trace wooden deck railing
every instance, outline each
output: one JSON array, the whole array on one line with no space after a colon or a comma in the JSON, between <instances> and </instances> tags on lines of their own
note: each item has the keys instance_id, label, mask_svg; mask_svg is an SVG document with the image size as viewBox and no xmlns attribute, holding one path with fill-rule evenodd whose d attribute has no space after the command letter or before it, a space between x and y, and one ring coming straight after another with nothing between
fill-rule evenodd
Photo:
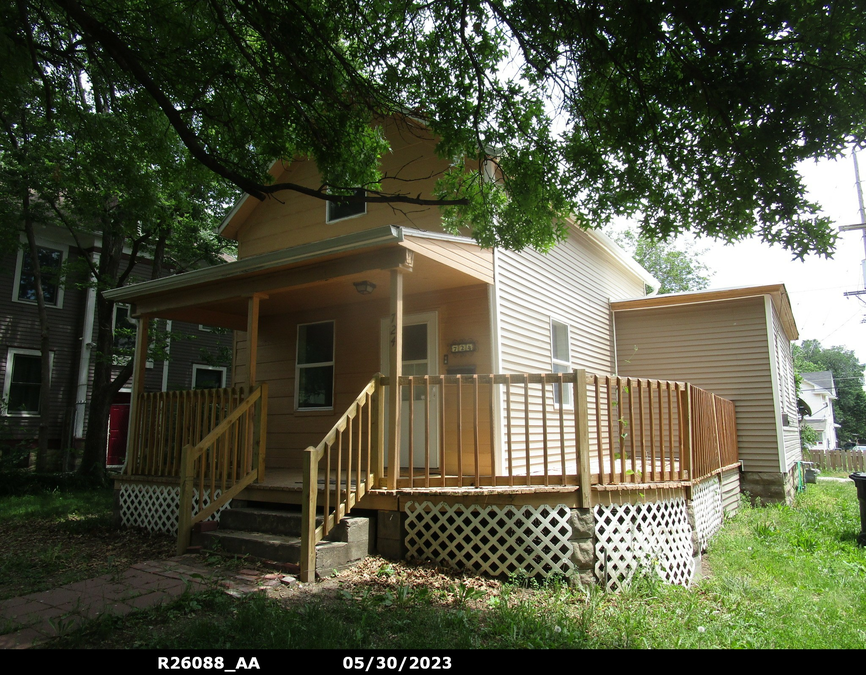
<instances>
[{"instance_id":1,"label":"wooden deck railing","mask_svg":"<svg viewBox=\"0 0 866 675\"><path fill-rule=\"evenodd\" d=\"M267 383L262 383L245 399L229 410L223 410L224 417L196 444L187 443L182 448L179 467L180 489L177 551L179 555L186 551L189 544L192 525L208 518L252 482L264 474L266 428L267 424Z\"/></svg>"},{"instance_id":2,"label":"wooden deck railing","mask_svg":"<svg viewBox=\"0 0 866 675\"><path fill-rule=\"evenodd\" d=\"M175 477L179 475L181 462L181 449L186 445L196 445L244 401L244 388L225 388L182 391L146 393L139 396L135 419L131 421L134 431L130 436L131 442L124 471L127 475Z\"/></svg>"},{"instance_id":3,"label":"wooden deck railing","mask_svg":"<svg viewBox=\"0 0 866 675\"><path fill-rule=\"evenodd\" d=\"M397 487L530 486L578 485L588 494L591 485L697 480L737 461L736 427L733 403L686 383L590 374L580 370L569 373L400 377L401 397L408 420L401 422L409 457L425 457L402 468ZM415 429L422 425L425 447L416 452ZM438 428L438 447L430 448L431 424ZM496 424L502 423L501 452L496 448ZM440 466L430 462L441 448Z\"/></svg>"},{"instance_id":4,"label":"wooden deck railing","mask_svg":"<svg viewBox=\"0 0 866 675\"><path fill-rule=\"evenodd\" d=\"M301 558L301 580L307 582L315 580L315 546L343 519L374 484L376 479L375 472L381 447L382 414L380 379L378 374L366 386L316 448L311 446L304 452L303 465ZM320 491L322 495L323 524L316 526Z\"/></svg>"},{"instance_id":5,"label":"wooden deck railing","mask_svg":"<svg viewBox=\"0 0 866 675\"><path fill-rule=\"evenodd\" d=\"M692 441L693 449L692 472L694 478L698 479L711 474L718 469L736 464L738 460L736 422L734 403L699 388L689 385L689 397L691 413Z\"/></svg>"}]
</instances>

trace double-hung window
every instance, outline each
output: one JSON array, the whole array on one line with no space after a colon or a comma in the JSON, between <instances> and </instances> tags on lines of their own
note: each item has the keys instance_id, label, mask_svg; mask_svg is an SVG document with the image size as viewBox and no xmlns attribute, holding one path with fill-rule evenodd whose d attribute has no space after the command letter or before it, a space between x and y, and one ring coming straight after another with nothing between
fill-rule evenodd
<instances>
[{"instance_id":1,"label":"double-hung window","mask_svg":"<svg viewBox=\"0 0 866 675\"><path fill-rule=\"evenodd\" d=\"M552 373L570 373L572 369L570 355L570 333L568 324L552 319L550 323ZM553 384L554 405L567 407L571 407L571 386Z\"/></svg>"},{"instance_id":2,"label":"double-hung window","mask_svg":"<svg viewBox=\"0 0 866 675\"><path fill-rule=\"evenodd\" d=\"M58 248L39 246L37 250L41 277L43 300L47 306L56 307L62 307L63 290L60 282L64 251ZM19 302L32 303L37 303L36 276L29 250L21 250L19 254L16 278L15 291L13 299Z\"/></svg>"},{"instance_id":3,"label":"double-hung window","mask_svg":"<svg viewBox=\"0 0 866 675\"><path fill-rule=\"evenodd\" d=\"M41 354L38 350L18 349L10 348L7 353L6 369L3 396L5 400L4 412L11 416L38 416L40 412L40 397L42 382Z\"/></svg>"},{"instance_id":4,"label":"double-hung window","mask_svg":"<svg viewBox=\"0 0 866 675\"><path fill-rule=\"evenodd\" d=\"M298 325L296 369L296 409L301 410L333 409L334 359L334 321Z\"/></svg>"}]
</instances>

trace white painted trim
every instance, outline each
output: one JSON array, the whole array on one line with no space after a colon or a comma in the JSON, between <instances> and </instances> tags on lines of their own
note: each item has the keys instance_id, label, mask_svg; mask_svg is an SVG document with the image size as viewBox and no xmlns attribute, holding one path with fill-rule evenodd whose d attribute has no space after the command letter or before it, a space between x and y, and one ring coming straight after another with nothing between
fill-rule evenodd
<instances>
[{"instance_id":1,"label":"white painted trim","mask_svg":"<svg viewBox=\"0 0 866 675\"><path fill-rule=\"evenodd\" d=\"M780 398L780 383L775 345L775 333L772 314L772 301L769 295L764 295L765 321L768 339L768 348L770 359L773 406L779 465L779 472L786 473L784 434L782 424Z\"/></svg>"},{"instance_id":2,"label":"white painted trim","mask_svg":"<svg viewBox=\"0 0 866 675\"><path fill-rule=\"evenodd\" d=\"M6 364L4 373L3 396L4 406L2 410L2 416L18 418L37 418L41 417L41 412L19 411L9 411L5 404L8 401L12 383L12 368L15 355L34 356L41 357L41 351L31 349L12 347L7 348ZM50 352L50 364L49 385L50 385L53 375L54 350Z\"/></svg>"},{"instance_id":3,"label":"white painted trim","mask_svg":"<svg viewBox=\"0 0 866 675\"><path fill-rule=\"evenodd\" d=\"M86 291L82 333L79 339L81 343L76 392L74 437L83 439L86 414L88 393L90 382L90 358L93 345L93 334L95 319L96 288L92 284ZM100 252L92 252L92 260L94 267L98 267Z\"/></svg>"},{"instance_id":4,"label":"white painted trim","mask_svg":"<svg viewBox=\"0 0 866 675\"><path fill-rule=\"evenodd\" d=\"M412 237L433 240L449 241L459 243L470 244L479 246L475 240L469 237L459 235L421 230L403 226L399 228L402 230L404 237ZM498 250L494 248L494 254Z\"/></svg>"},{"instance_id":5,"label":"white painted trim","mask_svg":"<svg viewBox=\"0 0 866 675\"><path fill-rule=\"evenodd\" d=\"M366 202L362 203L363 211L359 213L354 213L350 215L338 218L330 219L330 213L331 205L334 203L329 200L324 200L325 206L325 223L330 224L356 218L367 215L368 211ZM361 190L364 188L356 188L356 190ZM364 190L365 196L366 194L366 190Z\"/></svg>"},{"instance_id":6,"label":"white painted trim","mask_svg":"<svg viewBox=\"0 0 866 675\"><path fill-rule=\"evenodd\" d=\"M600 230L577 228L583 231L608 251L615 260L628 270L644 281L644 283L656 289L660 286L660 282L649 272L638 263L620 246L612 239Z\"/></svg>"},{"instance_id":7,"label":"white painted trim","mask_svg":"<svg viewBox=\"0 0 866 675\"><path fill-rule=\"evenodd\" d=\"M20 281L23 265L23 257L25 254L29 255L29 250L25 251L23 248L19 248L16 260L16 265L13 286L12 301L18 303L35 307L37 303L36 301L18 299L19 293ZM69 245L51 239L37 238L36 243L38 248L53 250L61 252L61 267L69 259ZM56 309L60 310L63 308L64 292L64 288L62 283L58 283L57 288L57 301L54 305L46 303L46 309ZM26 238L21 234L21 241L26 244Z\"/></svg>"},{"instance_id":8,"label":"white painted trim","mask_svg":"<svg viewBox=\"0 0 866 675\"><path fill-rule=\"evenodd\" d=\"M226 382L227 368L223 366L212 366L205 364L193 364L191 387L191 389L196 389L196 375L199 370L212 371L218 371L222 373L222 382L220 388L224 388ZM163 389L164 392L167 389Z\"/></svg>"},{"instance_id":9,"label":"white painted trim","mask_svg":"<svg viewBox=\"0 0 866 675\"><path fill-rule=\"evenodd\" d=\"M557 365L566 367L565 373L572 373L574 369L574 362L572 358L572 348L571 344L572 332L571 324L563 318L552 314L549 317L549 345L550 353L551 373L556 372L555 367ZM554 328L554 323L564 326L567 332L566 339L568 355L568 362L560 360L554 358L553 348ZM568 401L557 404L555 394L556 390L554 385L553 394L553 401L555 406L559 405L565 410L572 410L574 404L571 390L566 387L562 387L564 391L568 392ZM546 396L546 384L545 386L545 398Z\"/></svg>"}]
</instances>

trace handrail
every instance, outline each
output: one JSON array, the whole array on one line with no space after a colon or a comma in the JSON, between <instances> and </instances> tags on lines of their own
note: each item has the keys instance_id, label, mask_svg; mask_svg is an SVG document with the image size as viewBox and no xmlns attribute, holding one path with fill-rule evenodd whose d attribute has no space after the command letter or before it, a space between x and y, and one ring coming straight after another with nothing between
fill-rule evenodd
<instances>
[{"instance_id":1,"label":"handrail","mask_svg":"<svg viewBox=\"0 0 866 675\"><path fill-rule=\"evenodd\" d=\"M194 446L187 444L182 448L180 474L180 489L177 550L179 556L189 547L192 526L215 513L252 482L262 478L264 457L266 451L267 401L267 382L260 385L221 422ZM193 483L197 473L199 478L197 512L193 516ZM204 507L204 497L206 484L210 493L210 503ZM219 481L221 489L220 497L214 495ZM205 477L208 467L210 475L207 481ZM196 472L197 461L200 468Z\"/></svg>"},{"instance_id":2,"label":"handrail","mask_svg":"<svg viewBox=\"0 0 866 675\"><path fill-rule=\"evenodd\" d=\"M301 558L301 581L310 582L315 579L315 547L351 510L376 481L375 469L381 449L381 421L377 411L381 408L379 378L378 374L372 378L316 447L310 446L304 451L303 464ZM325 458L323 520L322 525L316 526L318 487L320 463ZM334 502L332 507L330 482L334 474ZM353 459L355 472L355 486L352 490L352 475ZM363 423L363 408L367 411L366 430ZM340 486L345 474L345 492ZM344 433L347 437L346 447L342 444ZM352 433L357 425L357 434Z\"/></svg>"}]
</instances>

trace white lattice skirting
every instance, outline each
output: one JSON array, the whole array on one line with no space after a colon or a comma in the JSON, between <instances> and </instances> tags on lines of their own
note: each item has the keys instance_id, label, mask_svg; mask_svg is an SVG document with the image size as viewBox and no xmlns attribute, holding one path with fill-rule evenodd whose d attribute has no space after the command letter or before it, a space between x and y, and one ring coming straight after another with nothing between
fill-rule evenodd
<instances>
[{"instance_id":1,"label":"white lattice skirting","mask_svg":"<svg viewBox=\"0 0 866 675\"><path fill-rule=\"evenodd\" d=\"M719 531L723 523L723 517L722 494L719 476L715 476L696 485L693 490L692 501L696 527L701 549L705 550L711 537Z\"/></svg>"},{"instance_id":2,"label":"white lattice skirting","mask_svg":"<svg viewBox=\"0 0 866 675\"><path fill-rule=\"evenodd\" d=\"M529 576L548 576L555 573L567 576L573 571L570 517L570 509L565 505L532 507L453 505L411 502L407 504L406 539L409 559L429 560L458 569L467 569L496 576L509 575L521 570Z\"/></svg>"},{"instance_id":3,"label":"white lattice skirting","mask_svg":"<svg viewBox=\"0 0 866 675\"><path fill-rule=\"evenodd\" d=\"M125 482L120 486L119 503L121 522L123 526L141 528L154 532L161 532L173 535L177 535L178 523L180 486L173 485L130 483ZM197 513L198 491L194 489L193 503L189 506L193 514ZM230 506L231 501L206 520L218 520L222 511ZM210 492L204 491L203 509L210 504ZM218 498L221 492L218 488L214 493Z\"/></svg>"},{"instance_id":4,"label":"white lattice skirting","mask_svg":"<svg viewBox=\"0 0 866 675\"><path fill-rule=\"evenodd\" d=\"M627 585L638 570L653 570L670 583L688 585L692 579L695 567L693 556L692 533L684 498L678 500L616 505L599 505L595 506L596 552L595 574L609 590L617 590Z\"/></svg>"}]
</instances>

